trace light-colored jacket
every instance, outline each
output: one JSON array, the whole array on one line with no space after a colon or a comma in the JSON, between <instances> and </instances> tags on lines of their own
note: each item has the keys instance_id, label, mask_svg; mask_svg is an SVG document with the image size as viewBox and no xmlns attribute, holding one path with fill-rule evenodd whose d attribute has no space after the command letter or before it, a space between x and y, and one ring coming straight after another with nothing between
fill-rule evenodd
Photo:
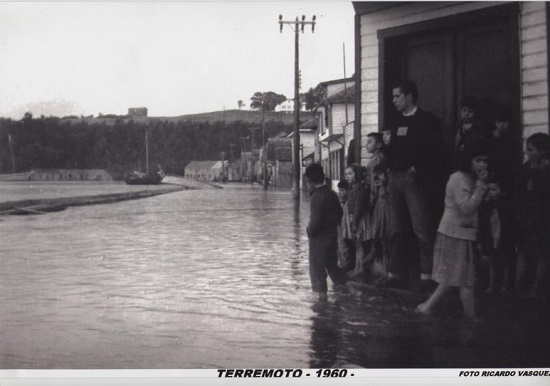
<instances>
[{"instance_id":1,"label":"light-colored jacket","mask_svg":"<svg viewBox=\"0 0 550 386\"><path fill-rule=\"evenodd\" d=\"M445 204L445 210L438 228L438 232L451 237L473 241L475 241L477 236L478 220L478 209L488 188L487 184L478 180L477 182L468 174L461 171L457 171L451 175L446 187Z\"/></svg>"}]
</instances>

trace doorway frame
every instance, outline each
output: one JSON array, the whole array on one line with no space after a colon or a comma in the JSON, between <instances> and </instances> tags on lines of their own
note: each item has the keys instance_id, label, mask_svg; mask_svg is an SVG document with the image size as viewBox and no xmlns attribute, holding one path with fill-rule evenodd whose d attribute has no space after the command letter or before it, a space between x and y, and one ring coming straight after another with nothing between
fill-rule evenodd
<instances>
[{"instance_id":1,"label":"doorway frame","mask_svg":"<svg viewBox=\"0 0 550 386\"><path fill-rule=\"evenodd\" d=\"M466 12L411 24L383 29L377 31L379 53L378 60L379 73L378 84L378 112L379 128L384 124L386 112L385 102L388 96L386 90L386 67L385 63L387 54L386 48L391 39L402 38L407 36L431 33L436 34L480 24L487 21L506 20L512 45L512 54L511 58L512 72L518 75L513 85L514 93L518 97L514 104L510 106L513 118L513 124L521 128L521 63L519 22L520 12L520 2L511 3L492 6L484 9Z\"/></svg>"}]
</instances>

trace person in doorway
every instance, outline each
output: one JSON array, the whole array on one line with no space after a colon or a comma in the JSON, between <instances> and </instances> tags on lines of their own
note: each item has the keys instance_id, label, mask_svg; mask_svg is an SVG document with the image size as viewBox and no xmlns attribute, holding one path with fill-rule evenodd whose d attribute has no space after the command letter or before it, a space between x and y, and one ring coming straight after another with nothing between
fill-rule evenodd
<instances>
[{"instance_id":1,"label":"person in doorway","mask_svg":"<svg viewBox=\"0 0 550 386\"><path fill-rule=\"evenodd\" d=\"M461 99L459 107L459 113L460 119L456 131L454 146L455 156L455 165L461 154L470 144L487 140L487 135L485 127L479 118L479 114L480 104L477 98L473 96L466 96Z\"/></svg>"},{"instance_id":2,"label":"person in doorway","mask_svg":"<svg viewBox=\"0 0 550 386\"><path fill-rule=\"evenodd\" d=\"M530 136L526 142L526 154L528 159L523 168L519 183L517 196L518 214L518 224L520 232L520 237L517 267L517 289L523 297L534 298L548 297L550 286L549 280L550 274L550 135L543 133L537 133ZM530 280L533 276L535 280Z\"/></svg>"},{"instance_id":3,"label":"person in doorway","mask_svg":"<svg viewBox=\"0 0 550 386\"><path fill-rule=\"evenodd\" d=\"M496 111L494 122L494 127L488 140L489 142L489 147L490 171L491 171L500 175L514 175L514 165L516 158L514 155L515 151L515 147L512 134L510 110L506 107L502 106Z\"/></svg>"},{"instance_id":4,"label":"person in doorway","mask_svg":"<svg viewBox=\"0 0 550 386\"><path fill-rule=\"evenodd\" d=\"M495 173L490 173L487 193L479 211L479 243L483 262L489 262L489 276L487 292L510 292L514 289L516 256L516 245L515 210L513 196L503 181L503 177ZM492 161L489 157L489 170Z\"/></svg>"},{"instance_id":5,"label":"person in doorway","mask_svg":"<svg viewBox=\"0 0 550 386\"><path fill-rule=\"evenodd\" d=\"M451 288L459 287L465 316L472 320L476 318L474 293L476 244L478 221L478 210L488 189L488 159L486 146L479 144L472 144L461 154L458 165L460 170L451 175L446 188L445 205L445 210L439 226L435 245L433 275L435 281L439 284L428 300L418 306L415 312L427 315L432 313L434 309L444 298Z\"/></svg>"},{"instance_id":6,"label":"person in doorway","mask_svg":"<svg viewBox=\"0 0 550 386\"><path fill-rule=\"evenodd\" d=\"M324 182L325 176L322 166L318 164L312 164L306 168L305 175L310 191L311 198L309 223L307 227L307 233L309 241L309 270L312 288L313 292L322 300L327 298L327 272L337 289L344 289L356 296L361 296L362 292L353 286L345 273L338 265L338 254L337 225L341 221L342 211L337 194Z\"/></svg>"},{"instance_id":7,"label":"person in doorway","mask_svg":"<svg viewBox=\"0 0 550 386\"><path fill-rule=\"evenodd\" d=\"M403 80L393 85L393 103L399 115L387 126L391 131L391 141L386 152L389 172L389 188L392 235L392 248L387 279L379 282L379 286L386 287L405 288L408 273L410 248L408 246L411 232L410 225L419 243L420 273L420 291L431 291L435 285L432 280L433 248L437 222L443 210L443 201L445 188L447 164L444 149L442 128L440 120L432 114L421 109L417 104L419 94L416 84L409 80Z\"/></svg>"}]
</instances>

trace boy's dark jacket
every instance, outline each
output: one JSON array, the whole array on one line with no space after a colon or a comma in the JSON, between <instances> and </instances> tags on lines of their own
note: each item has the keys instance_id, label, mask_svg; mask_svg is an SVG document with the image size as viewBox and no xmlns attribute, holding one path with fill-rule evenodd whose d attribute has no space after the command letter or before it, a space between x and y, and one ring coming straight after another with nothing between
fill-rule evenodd
<instances>
[{"instance_id":1,"label":"boy's dark jacket","mask_svg":"<svg viewBox=\"0 0 550 386\"><path fill-rule=\"evenodd\" d=\"M308 238L327 237L336 237L337 233L337 226L341 221L343 213L337 194L327 185L323 185L312 189L310 193L311 197L310 210L310 220L307 229Z\"/></svg>"}]
</instances>

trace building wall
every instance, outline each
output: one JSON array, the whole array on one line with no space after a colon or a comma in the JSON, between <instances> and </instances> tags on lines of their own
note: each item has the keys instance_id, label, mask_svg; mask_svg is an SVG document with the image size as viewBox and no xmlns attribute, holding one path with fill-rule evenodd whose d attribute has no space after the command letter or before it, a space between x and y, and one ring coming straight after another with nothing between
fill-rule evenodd
<instances>
[{"instance_id":1,"label":"building wall","mask_svg":"<svg viewBox=\"0 0 550 386\"><path fill-rule=\"evenodd\" d=\"M361 163L366 165L367 159L367 154L364 147L367 133L378 131L379 127L378 116L379 107L378 103L379 87L379 44L377 36L378 30L411 24L471 11L479 10L506 3L504 2L472 2L464 3L412 2L401 7L387 9L360 16L361 60ZM522 2L520 18L521 62L522 94L522 118L524 133L524 138L539 131L548 132L548 79L546 15L545 2Z\"/></svg>"},{"instance_id":2,"label":"building wall","mask_svg":"<svg viewBox=\"0 0 550 386\"><path fill-rule=\"evenodd\" d=\"M332 134L343 134L343 128L346 124L346 104L342 104L338 103L332 105ZM347 104L348 116L347 123L354 121L355 109L354 103L352 102Z\"/></svg>"},{"instance_id":3,"label":"building wall","mask_svg":"<svg viewBox=\"0 0 550 386\"><path fill-rule=\"evenodd\" d=\"M520 28L521 50L522 88L522 113L523 135L524 139L537 132L548 132L548 120L549 116L548 105L548 73L547 34L546 6L545 2L524 2L521 7Z\"/></svg>"},{"instance_id":4,"label":"building wall","mask_svg":"<svg viewBox=\"0 0 550 386\"><path fill-rule=\"evenodd\" d=\"M346 159L347 161L349 147L350 143L353 138L354 128L354 122L353 120L345 127L344 132L344 139L345 143L344 152L344 159Z\"/></svg>"},{"instance_id":5,"label":"building wall","mask_svg":"<svg viewBox=\"0 0 550 386\"><path fill-rule=\"evenodd\" d=\"M300 141L303 146L303 149L302 158L314 152L315 148L315 138L316 132L312 131L301 131L300 134Z\"/></svg>"},{"instance_id":6,"label":"building wall","mask_svg":"<svg viewBox=\"0 0 550 386\"><path fill-rule=\"evenodd\" d=\"M33 169L29 175L27 180L36 181L113 181L112 176L107 171L99 169Z\"/></svg>"}]
</instances>

